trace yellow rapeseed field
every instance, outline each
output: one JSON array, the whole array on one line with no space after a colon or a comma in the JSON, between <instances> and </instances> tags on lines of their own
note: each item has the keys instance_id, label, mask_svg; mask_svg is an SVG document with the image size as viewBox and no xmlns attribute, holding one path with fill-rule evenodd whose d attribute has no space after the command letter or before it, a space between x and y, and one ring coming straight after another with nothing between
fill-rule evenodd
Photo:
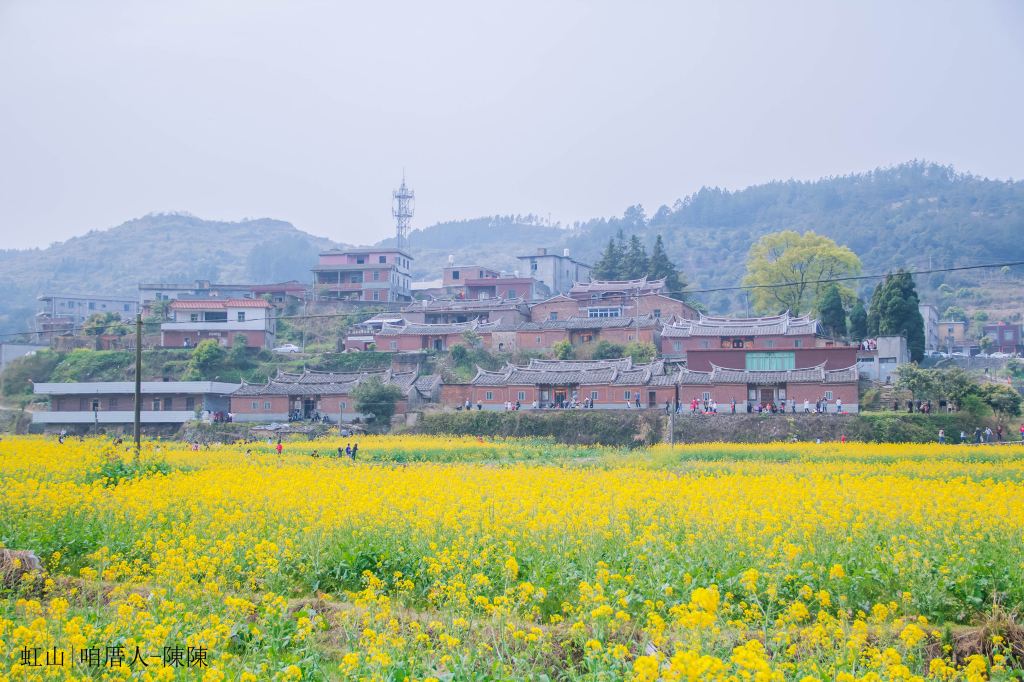
<instances>
[{"instance_id":1,"label":"yellow rapeseed field","mask_svg":"<svg viewBox=\"0 0 1024 682\"><path fill-rule=\"evenodd\" d=\"M1015 679L1024 656L1024 625L1016 625L1024 598L1024 447L834 444L660 446L632 451L562 446L538 441L399 436L360 438L357 460L336 456L348 441L285 442L282 456L266 443L192 448L186 444L146 441L140 461L108 439L4 438L0 443L0 546L34 551L46 569L41 573L0 566L0 681L45 679L348 680L653 680L824 681Z\"/></svg>"}]
</instances>

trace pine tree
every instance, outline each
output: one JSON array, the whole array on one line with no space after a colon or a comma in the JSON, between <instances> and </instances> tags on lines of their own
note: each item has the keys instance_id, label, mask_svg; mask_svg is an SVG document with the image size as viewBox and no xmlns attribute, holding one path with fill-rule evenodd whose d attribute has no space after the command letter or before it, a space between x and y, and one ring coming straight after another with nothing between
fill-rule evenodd
<instances>
[{"instance_id":1,"label":"pine tree","mask_svg":"<svg viewBox=\"0 0 1024 682\"><path fill-rule=\"evenodd\" d=\"M648 264L648 278L653 279L665 279L668 295L679 300L685 300L682 292L686 285L684 278L667 256L660 233L655 241Z\"/></svg>"},{"instance_id":2,"label":"pine tree","mask_svg":"<svg viewBox=\"0 0 1024 682\"><path fill-rule=\"evenodd\" d=\"M630 239L624 255L622 271L620 278L629 280L641 278L648 275L649 267L649 260L644 246L637 235L633 234Z\"/></svg>"},{"instance_id":3,"label":"pine tree","mask_svg":"<svg viewBox=\"0 0 1024 682\"><path fill-rule=\"evenodd\" d=\"M831 284L824 289L817 305L818 313L820 321L827 331L834 336L845 336L847 330L846 321L846 313L839 290L835 284Z\"/></svg>"},{"instance_id":4,"label":"pine tree","mask_svg":"<svg viewBox=\"0 0 1024 682\"><path fill-rule=\"evenodd\" d=\"M856 341L860 341L868 337L868 316L862 300L858 297L855 302L849 317L850 318L849 331L852 337Z\"/></svg>"},{"instance_id":5,"label":"pine tree","mask_svg":"<svg viewBox=\"0 0 1024 682\"><path fill-rule=\"evenodd\" d=\"M610 238L606 247L602 254L601 258L595 264L592 270L592 278L598 280L614 280L619 279L619 274L623 259L620 248L614 239Z\"/></svg>"},{"instance_id":6,"label":"pine tree","mask_svg":"<svg viewBox=\"0 0 1024 682\"><path fill-rule=\"evenodd\" d=\"M909 273L900 271L893 275L888 275L872 297L872 309L869 314L869 330L873 315L877 321L877 334L881 336L902 336L906 338L912 361L919 362L924 358L924 322L919 310L919 300L913 279Z\"/></svg>"}]
</instances>

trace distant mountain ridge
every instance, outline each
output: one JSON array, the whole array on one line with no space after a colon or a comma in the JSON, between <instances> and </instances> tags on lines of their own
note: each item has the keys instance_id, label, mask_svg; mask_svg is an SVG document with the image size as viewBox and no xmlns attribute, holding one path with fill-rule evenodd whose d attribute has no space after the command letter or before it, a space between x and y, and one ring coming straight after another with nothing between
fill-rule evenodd
<instances>
[{"instance_id":1,"label":"distant mountain ridge","mask_svg":"<svg viewBox=\"0 0 1024 682\"><path fill-rule=\"evenodd\" d=\"M529 216L494 216L446 222L415 230L410 234L414 279L437 279L450 254L460 264L478 264L512 272L522 266L516 258L544 246L551 252L568 248L573 256L585 262L595 262L608 239L621 229L627 238L635 232L650 246L657 234L662 234L670 257L683 270L692 288L735 286L743 276L747 250L762 234L783 229L814 230L852 248L862 259L866 273L883 272L900 267L925 268L1024 259L1024 182L991 180L956 172L950 167L915 161L890 168L812 181L776 181L736 191L706 188L649 214L639 206L628 207L621 217L592 219L566 228ZM343 245L306 233L283 221L267 219L232 222L208 221L186 214L151 214L107 230L96 231L41 249L0 251L0 284L7 295L0 299L0 333L28 330L38 294L50 292L135 295L138 281L211 281L265 283L295 278L307 282L318 251ZM939 301L940 288L947 291L977 283L979 272L931 275L918 281L926 300ZM722 292L697 297L715 313L744 311L742 293ZM1020 268L1008 276L1020 277Z\"/></svg>"}]
</instances>

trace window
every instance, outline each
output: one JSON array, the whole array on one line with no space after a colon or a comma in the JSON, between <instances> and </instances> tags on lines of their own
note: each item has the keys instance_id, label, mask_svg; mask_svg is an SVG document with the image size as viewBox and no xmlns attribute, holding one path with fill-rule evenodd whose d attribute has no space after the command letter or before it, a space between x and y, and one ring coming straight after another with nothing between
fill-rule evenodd
<instances>
[{"instance_id":1,"label":"window","mask_svg":"<svg viewBox=\"0 0 1024 682\"><path fill-rule=\"evenodd\" d=\"M536 272L538 268L537 263L535 259L531 259L530 264L530 269L532 272Z\"/></svg>"},{"instance_id":2,"label":"window","mask_svg":"<svg viewBox=\"0 0 1024 682\"><path fill-rule=\"evenodd\" d=\"M192 397L187 397L185 402L186 410L190 411L195 409L195 399Z\"/></svg>"},{"instance_id":3,"label":"window","mask_svg":"<svg viewBox=\"0 0 1024 682\"><path fill-rule=\"evenodd\" d=\"M254 411L255 410L259 409L259 405L258 401L252 401L251 403L251 407Z\"/></svg>"},{"instance_id":4,"label":"window","mask_svg":"<svg viewBox=\"0 0 1024 682\"><path fill-rule=\"evenodd\" d=\"M90 301L88 304L88 308L91 310L95 310L95 302Z\"/></svg>"},{"instance_id":5,"label":"window","mask_svg":"<svg viewBox=\"0 0 1024 682\"><path fill-rule=\"evenodd\" d=\"M558 320L558 313L555 311L551 311L553 312L549 312L549 320L554 321Z\"/></svg>"},{"instance_id":6,"label":"window","mask_svg":"<svg viewBox=\"0 0 1024 682\"><path fill-rule=\"evenodd\" d=\"M379 301L379 297L380 293L379 291L373 291L372 299L375 301Z\"/></svg>"},{"instance_id":7,"label":"window","mask_svg":"<svg viewBox=\"0 0 1024 682\"><path fill-rule=\"evenodd\" d=\"M124 304L123 306L123 310L126 312L130 311L129 310L129 304Z\"/></svg>"},{"instance_id":8,"label":"window","mask_svg":"<svg viewBox=\"0 0 1024 682\"><path fill-rule=\"evenodd\" d=\"M745 348L744 347L744 343L742 339L734 339L732 342L732 348L737 349Z\"/></svg>"},{"instance_id":9,"label":"window","mask_svg":"<svg viewBox=\"0 0 1024 682\"><path fill-rule=\"evenodd\" d=\"M795 354L792 352L747 352L745 359L745 369L749 371L768 371L791 370L795 368Z\"/></svg>"},{"instance_id":10,"label":"window","mask_svg":"<svg viewBox=\"0 0 1024 682\"><path fill-rule=\"evenodd\" d=\"M541 336L536 336L535 341L537 345L540 345L541 343Z\"/></svg>"},{"instance_id":11,"label":"window","mask_svg":"<svg viewBox=\"0 0 1024 682\"><path fill-rule=\"evenodd\" d=\"M803 343L802 339L795 339L794 342L794 347L798 348L802 347L802 343Z\"/></svg>"},{"instance_id":12,"label":"window","mask_svg":"<svg viewBox=\"0 0 1024 682\"><path fill-rule=\"evenodd\" d=\"M768 348L774 348L775 346L775 341L771 339L767 339L765 342L765 347Z\"/></svg>"},{"instance_id":13,"label":"window","mask_svg":"<svg viewBox=\"0 0 1024 682\"><path fill-rule=\"evenodd\" d=\"M826 400L832 400L833 398L833 392L831 391L825 391L825 392L824 396Z\"/></svg>"},{"instance_id":14,"label":"window","mask_svg":"<svg viewBox=\"0 0 1024 682\"><path fill-rule=\"evenodd\" d=\"M526 397L526 395L525 391L519 391L517 394L517 399L520 401L525 401Z\"/></svg>"},{"instance_id":15,"label":"window","mask_svg":"<svg viewBox=\"0 0 1024 682\"><path fill-rule=\"evenodd\" d=\"M389 346L390 350L397 350L398 345L396 340L392 340L389 342Z\"/></svg>"},{"instance_id":16,"label":"window","mask_svg":"<svg viewBox=\"0 0 1024 682\"><path fill-rule=\"evenodd\" d=\"M702 400L706 401L710 401L711 399L711 393L706 391L702 393Z\"/></svg>"},{"instance_id":17,"label":"window","mask_svg":"<svg viewBox=\"0 0 1024 682\"><path fill-rule=\"evenodd\" d=\"M581 336L581 341L585 343L589 343L593 340L593 336L590 334L585 334Z\"/></svg>"},{"instance_id":18,"label":"window","mask_svg":"<svg viewBox=\"0 0 1024 682\"><path fill-rule=\"evenodd\" d=\"M91 402L91 408L94 412L99 410L100 408L100 400L98 399L93 399Z\"/></svg>"},{"instance_id":19,"label":"window","mask_svg":"<svg viewBox=\"0 0 1024 682\"><path fill-rule=\"evenodd\" d=\"M163 403L163 409L166 410L172 410L172 398L167 397L169 398L164 398Z\"/></svg>"},{"instance_id":20,"label":"window","mask_svg":"<svg viewBox=\"0 0 1024 682\"><path fill-rule=\"evenodd\" d=\"M264 410L270 410L271 408L271 401L264 401L263 406Z\"/></svg>"},{"instance_id":21,"label":"window","mask_svg":"<svg viewBox=\"0 0 1024 682\"><path fill-rule=\"evenodd\" d=\"M617 318L621 316L621 308L615 307L588 307L588 318Z\"/></svg>"},{"instance_id":22,"label":"window","mask_svg":"<svg viewBox=\"0 0 1024 682\"><path fill-rule=\"evenodd\" d=\"M673 341L672 344L673 350L677 352L681 351L681 342L677 340L678 341Z\"/></svg>"},{"instance_id":23,"label":"window","mask_svg":"<svg viewBox=\"0 0 1024 682\"><path fill-rule=\"evenodd\" d=\"M199 313L191 313L190 316L190 321L193 322L198 322L199 320Z\"/></svg>"},{"instance_id":24,"label":"window","mask_svg":"<svg viewBox=\"0 0 1024 682\"><path fill-rule=\"evenodd\" d=\"M632 334L628 335L628 341L633 341L634 339L633 335Z\"/></svg>"},{"instance_id":25,"label":"window","mask_svg":"<svg viewBox=\"0 0 1024 682\"><path fill-rule=\"evenodd\" d=\"M363 283L363 275L360 271L360 273L354 273L350 274L349 279L349 283Z\"/></svg>"},{"instance_id":26,"label":"window","mask_svg":"<svg viewBox=\"0 0 1024 682\"><path fill-rule=\"evenodd\" d=\"M227 322L227 311L208 311L204 313L204 321L209 322Z\"/></svg>"},{"instance_id":27,"label":"window","mask_svg":"<svg viewBox=\"0 0 1024 682\"><path fill-rule=\"evenodd\" d=\"M485 399L489 401L493 400L493 392L489 391L488 391L486 392L485 393Z\"/></svg>"},{"instance_id":28,"label":"window","mask_svg":"<svg viewBox=\"0 0 1024 682\"><path fill-rule=\"evenodd\" d=\"M109 409L114 410L118 408L118 398L110 398L108 402L108 405Z\"/></svg>"},{"instance_id":29,"label":"window","mask_svg":"<svg viewBox=\"0 0 1024 682\"><path fill-rule=\"evenodd\" d=\"M593 400L597 400L598 396L598 391L594 390L593 389L590 393L590 399Z\"/></svg>"},{"instance_id":30,"label":"window","mask_svg":"<svg viewBox=\"0 0 1024 682\"><path fill-rule=\"evenodd\" d=\"M701 349L706 349L710 348L710 341L706 339L702 339L699 344Z\"/></svg>"},{"instance_id":31,"label":"window","mask_svg":"<svg viewBox=\"0 0 1024 682\"><path fill-rule=\"evenodd\" d=\"M480 270L478 274L478 277L482 279L483 277L484 279L484 271L482 270Z\"/></svg>"},{"instance_id":32,"label":"window","mask_svg":"<svg viewBox=\"0 0 1024 682\"><path fill-rule=\"evenodd\" d=\"M238 311L237 314L237 321L240 322L245 322L245 312L243 311Z\"/></svg>"},{"instance_id":33,"label":"window","mask_svg":"<svg viewBox=\"0 0 1024 682\"><path fill-rule=\"evenodd\" d=\"M380 272L378 271L373 271L373 275L372 277L373 281L379 281L380 276Z\"/></svg>"},{"instance_id":34,"label":"window","mask_svg":"<svg viewBox=\"0 0 1024 682\"><path fill-rule=\"evenodd\" d=\"M459 280L460 278L460 271L458 270L453 270L451 274L453 280Z\"/></svg>"},{"instance_id":35,"label":"window","mask_svg":"<svg viewBox=\"0 0 1024 682\"><path fill-rule=\"evenodd\" d=\"M632 398L632 394L630 390L625 390L624 393L624 398L625 400L629 400Z\"/></svg>"},{"instance_id":36,"label":"window","mask_svg":"<svg viewBox=\"0 0 1024 682\"><path fill-rule=\"evenodd\" d=\"M654 318L659 319L660 319L661 315L661 309L655 309L654 308L653 313Z\"/></svg>"},{"instance_id":37,"label":"window","mask_svg":"<svg viewBox=\"0 0 1024 682\"><path fill-rule=\"evenodd\" d=\"M347 406L346 403L347 402L341 401L339 404L339 409L341 410L345 410Z\"/></svg>"},{"instance_id":38,"label":"window","mask_svg":"<svg viewBox=\"0 0 1024 682\"><path fill-rule=\"evenodd\" d=\"M160 400L159 398L155 398L152 402L152 410L155 411L160 411Z\"/></svg>"},{"instance_id":39,"label":"window","mask_svg":"<svg viewBox=\"0 0 1024 682\"><path fill-rule=\"evenodd\" d=\"M365 257L356 257L356 264L365 264Z\"/></svg>"},{"instance_id":40,"label":"window","mask_svg":"<svg viewBox=\"0 0 1024 682\"><path fill-rule=\"evenodd\" d=\"M384 264L388 261L387 260L386 256L382 255L380 256L379 257L379 263Z\"/></svg>"},{"instance_id":41,"label":"window","mask_svg":"<svg viewBox=\"0 0 1024 682\"><path fill-rule=\"evenodd\" d=\"M748 388L748 400L755 401L758 399L757 390L756 388Z\"/></svg>"}]
</instances>

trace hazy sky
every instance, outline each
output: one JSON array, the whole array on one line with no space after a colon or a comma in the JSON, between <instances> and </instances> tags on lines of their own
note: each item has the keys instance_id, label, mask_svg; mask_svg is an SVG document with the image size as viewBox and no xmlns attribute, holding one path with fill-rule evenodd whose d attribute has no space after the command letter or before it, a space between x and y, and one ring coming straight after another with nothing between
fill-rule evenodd
<instances>
[{"instance_id":1,"label":"hazy sky","mask_svg":"<svg viewBox=\"0 0 1024 682\"><path fill-rule=\"evenodd\" d=\"M1024 178L1024 2L951 2L675 2L339 2L238 0L110 1L0 0L0 248L39 246L155 211L183 210L206 218L276 217L335 240L365 243L393 234L389 197L405 169L419 201L413 227L481 215L530 212L566 222L617 213L639 200L650 212L707 184L736 188L773 179L813 178L924 158L990 177Z\"/></svg>"}]
</instances>

